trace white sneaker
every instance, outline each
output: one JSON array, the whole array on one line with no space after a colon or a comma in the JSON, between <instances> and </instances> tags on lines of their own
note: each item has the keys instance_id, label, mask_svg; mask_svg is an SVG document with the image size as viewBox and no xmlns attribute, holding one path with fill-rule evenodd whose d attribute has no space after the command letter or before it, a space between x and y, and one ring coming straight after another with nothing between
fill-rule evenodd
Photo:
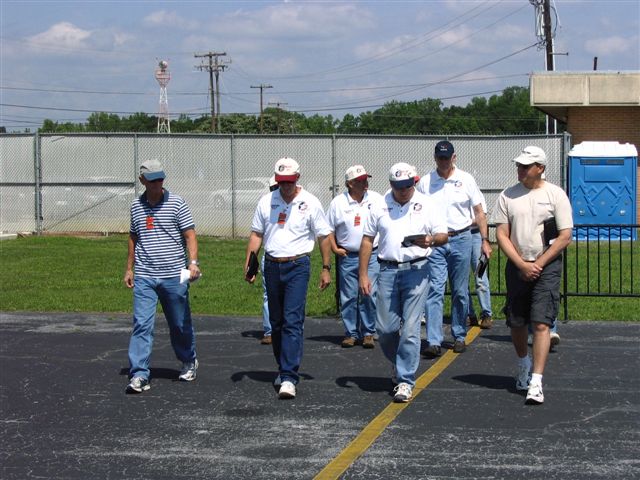
<instances>
[{"instance_id":1,"label":"white sneaker","mask_svg":"<svg viewBox=\"0 0 640 480\"><path fill-rule=\"evenodd\" d=\"M515 387L517 391L525 391L529 389L529 385L531 377L530 371L531 367L530 363L518 366L518 371L516 379L516 387Z\"/></svg>"},{"instance_id":2,"label":"white sneaker","mask_svg":"<svg viewBox=\"0 0 640 480\"><path fill-rule=\"evenodd\" d=\"M189 382L195 380L197 373L198 364L198 360L196 359L192 362L183 362L182 368L179 377L178 377L180 381L187 381Z\"/></svg>"},{"instance_id":3,"label":"white sneaker","mask_svg":"<svg viewBox=\"0 0 640 480\"><path fill-rule=\"evenodd\" d=\"M131 379L130 383L126 386L126 393L141 393L150 389L150 385L148 379L144 378L140 376L136 376Z\"/></svg>"},{"instance_id":4,"label":"white sneaker","mask_svg":"<svg viewBox=\"0 0 640 480\"><path fill-rule=\"evenodd\" d=\"M400 383L395 387L393 391L395 392L394 398L394 402L399 403L405 403L410 401L412 397L412 386L407 383Z\"/></svg>"},{"instance_id":5,"label":"white sneaker","mask_svg":"<svg viewBox=\"0 0 640 480\"><path fill-rule=\"evenodd\" d=\"M279 399L291 399L295 398L296 394L296 387L292 382L288 381L282 381L279 391Z\"/></svg>"},{"instance_id":6,"label":"white sneaker","mask_svg":"<svg viewBox=\"0 0 640 480\"><path fill-rule=\"evenodd\" d=\"M551 332L550 335L550 348L554 348L555 346L559 345L560 341L560 336L559 334L555 332Z\"/></svg>"},{"instance_id":7,"label":"white sneaker","mask_svg":"<svg viewBox=\"0 0 640 480\"><path fill-rule=\"evenodd\" d=\"M543 404L544 400L543 390L541 384L530 384L526 397L525 404L534 405L538 405Z\"/></svg>"}]
</instances>

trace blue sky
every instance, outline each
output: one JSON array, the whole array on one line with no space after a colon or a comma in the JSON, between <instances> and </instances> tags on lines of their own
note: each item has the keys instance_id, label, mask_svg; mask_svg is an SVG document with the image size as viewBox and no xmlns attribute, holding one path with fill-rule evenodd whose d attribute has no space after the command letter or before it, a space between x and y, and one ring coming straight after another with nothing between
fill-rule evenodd
<instances>
[{"instance_id":1,"label":"blue sky","mask_svg":"<svg viewBox=\"0 0 640 480\"><path fill-rule=\"evenodd\" d=\"M158 113L159 88L153 74L159 60L168 60L171 77L167 92L171 117L184 113L195 117L209 112L208 74L195 68L202 62L193 55L211 51L228 53L222 60L230 62L220 77L222 112L259 113L259 90L250 88L261 84L274 86L264 90L264 105L280 103L287 110L336 116L372 110L391 100L408 101L429 97L442 99L444 105L465 105L474 96L490 96L511 85L527 86L529 73L544 70L544 49L536 48L535 10L528 0L328 1L57 1L0 0L0 124L12 131L37 128L45 118L60 121L83 122L93 110L127 115L134 112ZM550 0L557 13L555 43L556 58L556 71L592 71L594 57L598 57L598 71L640 70L640 2L636 0Z\"/></svg>"}]
</instances>

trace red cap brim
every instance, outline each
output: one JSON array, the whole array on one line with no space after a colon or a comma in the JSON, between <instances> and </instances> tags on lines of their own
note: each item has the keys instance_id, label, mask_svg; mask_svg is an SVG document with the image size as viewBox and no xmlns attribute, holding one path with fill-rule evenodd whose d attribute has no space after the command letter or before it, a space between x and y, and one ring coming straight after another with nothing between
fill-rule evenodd
<instances>
[{"instance_id":1,"label":"red cap brim","mask_svg":"<svg viewBox=\"0 0 640 480\"><path fill-rule=\"evenodd\" d=\"M298 178L298 175L277 175L276 173L275 178L276 182L296 182Z\"/></svg>"}]
</instances>

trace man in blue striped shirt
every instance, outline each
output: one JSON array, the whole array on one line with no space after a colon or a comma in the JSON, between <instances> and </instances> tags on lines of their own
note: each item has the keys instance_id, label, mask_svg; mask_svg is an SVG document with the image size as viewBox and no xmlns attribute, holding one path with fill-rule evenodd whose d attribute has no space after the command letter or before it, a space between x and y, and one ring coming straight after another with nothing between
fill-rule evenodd
<instances>
[{"instance_id":1,"label":"man in blue striped shirt","mask_svg":"<svg viewBox=\"0 0 640 480\"><path fill-rule=\"evenodd\" d=\"M159 300L170 329L171 344L177 357L183 364L178 378L183 381L195 380L198 365L195 348L195 335L192 323L188 295L189 283L200 276L197 241L194 223L190 209L183 199L162 187L166 175L160 162L154 158L141 164L139 179L146 191L132 202L127 264L124 280L126 286L133 289L134 301L133 329L129 346L130 380L126 393L140 393L150 389L150 360L154 333L155 313ZM185 246L189 257L189 281L181 282L181 271L186 265Z\"/></svg>"}]
</instances>

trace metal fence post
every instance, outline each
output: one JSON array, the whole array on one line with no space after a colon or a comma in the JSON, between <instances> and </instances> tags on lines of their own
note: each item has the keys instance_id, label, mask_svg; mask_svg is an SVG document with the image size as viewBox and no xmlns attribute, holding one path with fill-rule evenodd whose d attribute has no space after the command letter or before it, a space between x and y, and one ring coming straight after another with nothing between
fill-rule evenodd
<instances>
[{"instance_id":1,"label":"metal fence post","mask_svg":"<svg viewBox=\"0 0 640 480\"><path fill-rule=\"evenodd\" d=\"M231 205L232 227L232 238L235 239L236 237L236 196L235 192L236 182L235 152L235 138L234 134L231 134L230 143L230 151L231 173Z\"/></svg>"},{"instance_id":2,"label":"metal fence post","mask_svg":"<svg viewBox=\"0 0 640 480\"><path fill-rule=\"evenodd\" d=\"M569 167L568 156L571 146L571 135L564 131L562 144L561 167L562 176L561 180L563 189L570 197L570 192L568 192L568 182L569 174L568 169ZM563 252L563 282L562 291L563 309L564 321L568 322L568 299L567 295L568 289L568 266L567 251Z\"/></svg>"},{"instance_id":3,"label":"metal fence post","mask_svg":"<svg viewBox=\"0 0 640 480\"><path fill-rule=\"evenodd\" d=\"M134 193L137 198L140 194L139 189L138 175L139 169L139 144L138 140L139 138L137 133L134 133L133 144L134 153L133 162L133 173Z\"/></svg>"},{"instance_id":4,"label":"metal fence post","mask_svg":"<svg viewBox=\"0 0 640 480\"><path fill-rule=\"evenodd\" d=\"M41 144L41 137L37 131L34 135L34 167L35 193L34 197L35 205L35 212L36 234L41 236L42 232L43 215L42 210L42 179Z\"/></svg>"}]
</instances>

